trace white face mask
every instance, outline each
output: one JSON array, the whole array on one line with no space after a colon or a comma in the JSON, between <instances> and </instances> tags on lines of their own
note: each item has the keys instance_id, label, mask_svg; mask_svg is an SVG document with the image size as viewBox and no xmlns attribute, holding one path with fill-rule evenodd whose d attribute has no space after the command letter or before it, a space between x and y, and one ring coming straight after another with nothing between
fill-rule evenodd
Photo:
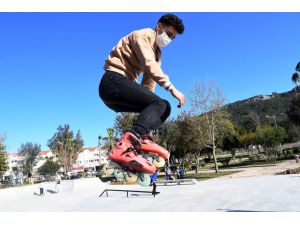
<instances>
[{"instance_id":1,"label":"white face mask","mask_svg":"<svg viewBox=\"0 0 300 225\"><path fill-rule=\"evenodd\" d=\"M171 41L172 39L168 37L168 36L164 30L163 33L159 35L157 35L156 39L156 43L159 47L163 48L161 47L166 47Z\"/></svg>"}]
</instances>

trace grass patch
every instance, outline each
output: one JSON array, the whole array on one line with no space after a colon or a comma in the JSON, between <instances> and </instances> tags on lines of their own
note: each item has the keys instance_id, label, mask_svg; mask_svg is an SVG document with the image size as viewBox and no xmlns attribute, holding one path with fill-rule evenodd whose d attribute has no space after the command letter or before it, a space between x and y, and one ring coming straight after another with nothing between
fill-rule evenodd
<instances>
[{"instance_id":1,"label":"grass patch","mask_svg":"<svg viewBox=\"0 0 300 225\"><path fill-rule=\"evenodd\" d=\"M212 172L202 173L204 172L198 173L191 173L185 174L184 178L187 179L195 179L199 181L215 178L219 177L236 173L241 171L221 171L218 173ZM165 176L163 175L159 175L158 178L158 180L165 180Z\"/></svg>"},{"instance_id":2,"label":"grass patch","mask_svg":"<svg viewBox=\"0 0 300 225\"><path fill-rule=\"evenodd\" d=\"M267 163L266 160L246 160L248 161L244 161L239 163L228 165L223 165L218 167L221 169L225 169L239 167L247 167L264 166L269 166L277 164L275 163Z\"/></svg>"},{"instance_id":3,"label":"grass patch","mask_svg":"<svg viewBox=\"0 0 300 225\"><path fill-rule=\"evenodd\" d=\"M226 169L240 167L256 167L274 166L279 163L293 159L295 158L291 157L287 157L281 158L277 157L275 164L274 162L266 162L266 160L265 159L255 160L249 160L243 161L239 163L237 163L226 165L220 165L219 168L222 169Z\"/></svg>"}]
</instances>

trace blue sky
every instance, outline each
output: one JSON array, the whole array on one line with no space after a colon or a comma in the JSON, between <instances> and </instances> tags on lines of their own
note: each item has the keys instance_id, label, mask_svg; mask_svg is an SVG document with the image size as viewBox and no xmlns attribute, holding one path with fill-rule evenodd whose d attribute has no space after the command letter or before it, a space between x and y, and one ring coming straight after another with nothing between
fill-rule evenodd
<instances>
[{"instance_id":1,"label":"blue sky","mask_svg":"<svg viewBox=\"0 0 300 225\"><path fill-rule=\"evenodd\" d=\"M5 133L7 137L6 143L8 151L17 151L22 143L31 142L41 144L43 149L48 149L47 142L54 134L58 126L68 123L74 131L80 130L85 142L85 147L96 146L98 135L105 135L107 127L112 127L116 114L105 106L98 97L98 84L103 73L104 60L120 38L137 29L154 28L158 19L163 13L0 13L0 115L0 133ZM229 103L260 94L269 94L273 92L284 92L292 89L291 76L297 63L300 59L299 30L300 13L176 13L184 22L186 29L184 34L177 37L167 48L163 49L163 69L177 88L188 96L195 82L214 80L226 95ZM177 102L170 94L158 86L155 93L169 100L173 106L172 117L176 116L180 110L176 108ZM182 109L188 109L188 104Z\"/></svg>"}]
</instances>

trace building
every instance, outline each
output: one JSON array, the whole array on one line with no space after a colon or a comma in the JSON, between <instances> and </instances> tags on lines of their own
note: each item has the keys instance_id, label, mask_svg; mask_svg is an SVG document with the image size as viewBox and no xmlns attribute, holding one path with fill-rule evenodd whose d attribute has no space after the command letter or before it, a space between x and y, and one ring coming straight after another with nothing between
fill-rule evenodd
<instances>
[{"instance_id":1,"label":"building","mask_svg":"<svg viewBox=\"0 0 300 225\"><path fill-rule=\"evenodd\" d=\"M8 171L11 172L16 170L21 167L22 167L22 162L24 158L23 156L22 156L18 153L8 153L8 155L7 159L9 168Z\"/></svg>"},{"instance_id":2,"label":"building","mask_svg":"<svg viewBox=\"0 0 300 225\"><path fill-rule=\"evenodd\" d=\"M108 153L108 149L100 147L90 147L88 148L83 148L79 154L75 163L72 170L78 172L80 172L92 170L97 171L98 167L108 162L107 153ZM24 158L23 156L22 156L18 153L9 153L8 155L7 162L8 160L9 169L6 173L11 173L12 171L16 171L17 169L22 168L22 162ZM51 152L53 151L46 150L42 150L39 155L37 159L37 164L36 164L33 169L35 173L38 169L40 167L45 163L48 158L53 158L54 162L58 160L56 156Z\"/></svg>"},{"instance_id":3,"label":"building","mask_svg":"<svg viewBox=\"0 0 300 225\"><path fill-rule=\"evenodd\" d=\"M57 159L54 154L51 151L43 150L39 152L41 153L39 154L36 166L33 167L34 171L37 171L39 167L41 167L46 161L48 159L53 157L53 161L57 161Z\"/></svg>"},{"instance_id":4,"label":"building","mask_svg":"<svg viewBox=\"0 0 300 225\"><path fill-rule=\"evenodd\" d=\"M108 150L104 148L98 147L91 147L87 148L83 148L81 152L80 152L74 165L73 168L74 171L78 170L78 168L84 168L84 170L97 170L97 166L98 167L108 162L108 160L107 156Z\"/></svg>"},{"instance_id":5,"label":"building","mask_svg":"<svg viewBox=\"0 0 300 225\"><path fill-rule=\"evenodd\" d=\"M8 153L8 155L7 159L9 168L8 172L16 171L17 170L21 168L22 168L22 162L24 158L20 153ZM40 155L38 157L36 166L33 167L34 171L35 171L46 162L47 158L54 157L53 153L50 151L46 151L42 150L40 153Z\"/></svg>"}]
</instances>

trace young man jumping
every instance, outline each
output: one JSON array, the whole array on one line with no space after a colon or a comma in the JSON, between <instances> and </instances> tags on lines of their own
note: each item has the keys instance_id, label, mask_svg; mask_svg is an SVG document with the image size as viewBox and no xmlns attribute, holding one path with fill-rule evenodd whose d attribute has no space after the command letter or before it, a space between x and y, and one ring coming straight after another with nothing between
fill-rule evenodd
<instances>
[{"instance_id":1,"label":"young man jumping","mask_svg":"<svg viewBox=\"0 0 300 225\"><path fill-rule=\"evenodd\" d=\"M166 120L169 116L171 111L170 103L166 100L161 98L154 93L156 84L164 88L172 94L179 102L178 107L181 108L185 102L185 96L178 90L174 86L167 75L161 70L161 48L166 47L171 41L175 39L176 35L184 33L184 26L181 19L172 14L166 14L160 18L154 30L149 28L135 31L122 38L112 50L105 62L104 68L105 72L101 80L99 87L99 96L108 107L116 112L130 112L139 113L138 119L133 122L131 130L126 132L109 155L109 159L120 164L124 164L133 170L150 174L154 173L156 169L155 165L140 154L140 151L153 151L161 157L165 159L169 157L169 153L161 147L151 141L151 132L159 128ZM137 83L137 79L140 73L143 73L141 85Z\"/></svg>"}]
</instances>

